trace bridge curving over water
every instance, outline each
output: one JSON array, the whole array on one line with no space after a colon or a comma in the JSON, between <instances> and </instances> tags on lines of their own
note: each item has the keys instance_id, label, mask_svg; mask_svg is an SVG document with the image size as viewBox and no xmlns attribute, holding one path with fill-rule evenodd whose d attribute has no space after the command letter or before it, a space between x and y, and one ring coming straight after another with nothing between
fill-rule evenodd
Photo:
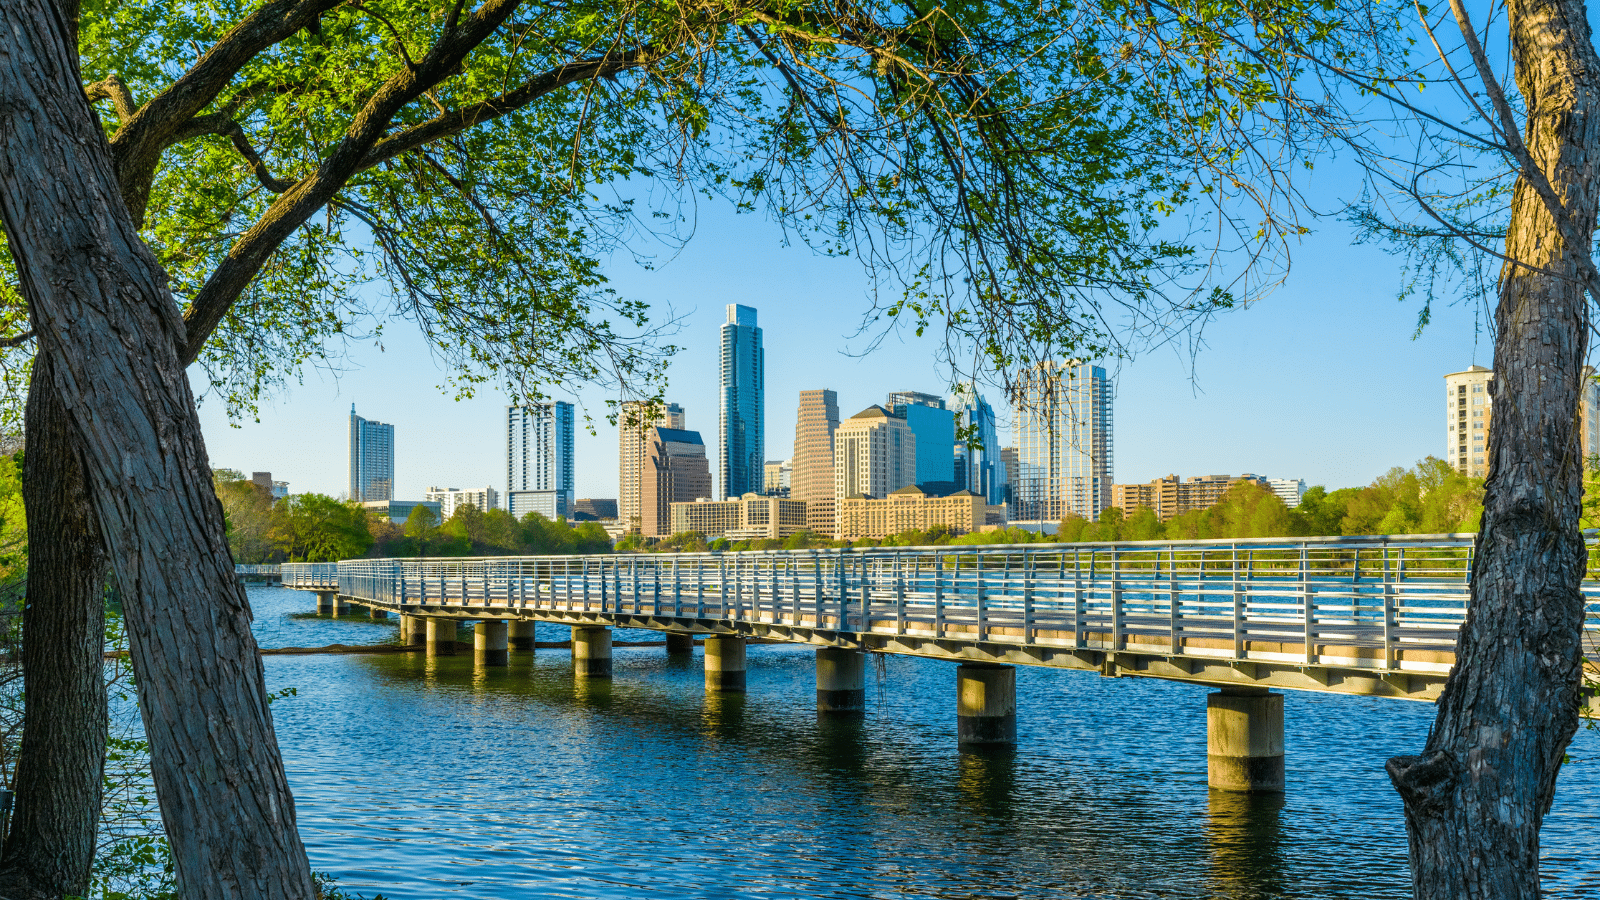
<instances>
[{"instance_id":1,"label":"bridge curving over water","mask_svg":"<svg viewBox=\"0 0 1600 900\"><path fill-rule=\"evenodd\" d=\"M1004 743L1015 740L1015 664L1204 683L1220 689L1208 697L1209 773L1214 788L1281 791L1283 784L1282 696L1274 688L1429 701L1437 698L1454 660L1456 635L1467 609L1472 534L1288 539L760 551L729 553L371 560L282 565L283 585L318 593L319 611L346 612L357 603L375 615L400 614L403 639L435 653L453 653L457 622L476 620L475 654L484 665L505 665L508 647L532 650L532 622L570 624L575 673L580 677L610 677L610 628L648 628L666 633L669 652L691 647L694 635L704 636L707 689L744 690L745 640L755 638L816 646L819 712L856 712L864 703L864 653L871 650L957 661L958 727L965 742ZM1585 581L1592 622L1600 615L1600 582Z\"/></svg>"}]
</instances>

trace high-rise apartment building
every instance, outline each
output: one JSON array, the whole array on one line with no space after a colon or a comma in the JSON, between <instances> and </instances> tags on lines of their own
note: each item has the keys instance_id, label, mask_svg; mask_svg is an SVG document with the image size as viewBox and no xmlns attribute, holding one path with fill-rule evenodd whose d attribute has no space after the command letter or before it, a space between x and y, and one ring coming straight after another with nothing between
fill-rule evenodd
<instances>
[{"instance_id":1,"label":"high-rise apartment building","mask_svg":"<svg viewBox=\"0 0 1600 900\"><path fill-rule=\"evenodd\" d=\"M619 490L617 519L632 530L638 530L640 523L641 496L640 479L650 451L650 431L657 426L678 431L686 428L685 410L678 404L653 405L640 401L625 401L619 407Z\"/></svg>"},{"instance_id":2,"label":"high-rise apartment building","mask_svg":"<svg viewBox=\"0 0 1600 900\"><path fill-rule=\"evenodd\" d=\"M1112 403L1109 380L1103 367L1077 362L1058 363L1046 362L1025 373L1021 387L1021 401L1015 413L1019 472L1012 478L1013 496L1009 513L1011 520L1053 522L1072 514L1094 521L1112 502Z\"/></svg>"},{"instance_id":3,"label":"high-rise apartment building","mask_svg":"<svg viewBox=\"0 0 1600 900\"><path fill-rule=\"evenodd\" d=\"M756 309L731 303L727 308L727 320L721 331L719 428L717 498L739 498L745 493L760 493L764 471L764 353Z\"/></svg>"},{"instance_id":4,"label":"high-rise apartment building","mask_svg":"<svg viewBox=\"0 0 1600 900\"><path fill-rule=\"evenodd\" d=\"M880 499L901 488L915 484L916 436L904 420L891 414L881 406L874 405L841 423L834 433L835 497L840 499L858 496ZM837 533L837 521L832 533Z\"/></svg>"},{"instance_id":5,"label":"high-rise apartment building","mask_svg":"<svg viewBox=\"0 0 1600 900\"><path fill-rule=\"evenodd\" d=\"M473 506L484 512L500 508L500 496L498 491L490 485L480 489L466 489L429 487L425 493L425 501L438 503L441 520L449 520L462 506Z\"/></svg>"},{"instance_id":6,"label":"high-rise apartment building","mask_svg":"<svg viewBox=\"0 0 1600 900\"><path fill-rule=\"evenodd\" d=\"M393 453L394 446L392 425L366 419L357 415L352 403L349 427L349 499L357 502L390 500L393 496L393 480L394 476Z\"/></svg>"},{"instance_id":7,"label":"high-rise apartment building","mask_svg":"<svg viewBox=\"0 0 1600 900\"><path fill-rule=\"evenodd\" d=\"M556 401L522 406L507 406L508 458L506 508L518 520L532 511L551 519L568 514L574 497L574 405L568 402Z\"/></svg>"},{"instance_id":8,"label":"high-rise apartment building","mask_svg":"<svg viewBox=\"0 0 1600 900\"><path fill-rule=\"evenodd\" d=\"M1191 477L1186 481L1174 474L1145 483L1113 485L1111 505L1118 507L1126 514L1142 507L1151 508L1162 522L1167 522L1188 511L1207 509L1220 501L1233 486L1241 482L1253 482L1270 488L1265 479L1249 474L1237 477L1229 475L1212 475Z\"/></svg>"},{"instance_id":9,"label":"high-rise apartment building","mask_svg":"<svg viewBox=\"0 0 1600 900\"><path fill-rule=\"evenodd\" d=\"M955 482L954 455L956 428L955 422L956 414L945 407L945 401L939 396L911 391L891 392L887 398L886 408L895 416L905 419L916 438L915 484L947 486Z\"/></svg>"},{"instance_id":10,"label":"high-rise apartment building","mask_svg":"<svg viewBox=\"0 0 1600 900\"><path fill-rule=\"evenodd\" d=\"M1267 479L1265 483L1285 504L1288 508L1293 509L1299 505L1306 490L1306 485L1304 479Z\"/></svg>"},{"instance_id":11,"label":"high-rise apartment building","mask_svg":"<svg viewBox=\"0 0 1600 900\"><path fill-rule=\"evenodd\" d=\"M1445 376L1447 393L1447 432L1446 459L1457 471L1472 477L1488 477L1488 440L1492 416L1489 387L1494 377L1493 370L1473 364L1466 370ZM1581 455L1586 460L1600 452L1600 389L1594 368L1585 365L1582 372L1578 409Z\"/></svg>"},{"instance_id":12,"label":"high-rise apartment building","mask_svg":"<svg viewBox=\"0 0 1600 900\"><path fill-rule=\"evenodd\" d=\"M709 464L700 433L692 431L656 427L651 429L648 441L649 449L640 478L640 533L646 536L667 536L673 533L672 520L672 504L710 497L711 490Z\"/></svg>"},{"instance_id":13,"label":"high-rise apartment building","mask_svg":"<svg viewBox=\"0 0 1600 900\"><path fill-rule=\"evenodd\" d=\"M839 421L836 393L830 389L801 391L796 424L794 451L791 460L790 498L806 502L809 529L818 534L832 534L835 526L835 484L833 440Z\"/></svg>"},{"instance_id":14,"label":"high-rise apartment building","mask_svg":"<svg viewBox=\"0 0 1600 900\"><path fill-rule=\"evenodd\" d=\"M950 408L956 412L956 424L961 433L970 436L969 440L958 441L954 449L954 473L956 483L961 487L984 498L989 506L1006 504L1006 470L1002 455L994 410L969 382L957 387L950 399Z\"/></svg>"}]
</instances>

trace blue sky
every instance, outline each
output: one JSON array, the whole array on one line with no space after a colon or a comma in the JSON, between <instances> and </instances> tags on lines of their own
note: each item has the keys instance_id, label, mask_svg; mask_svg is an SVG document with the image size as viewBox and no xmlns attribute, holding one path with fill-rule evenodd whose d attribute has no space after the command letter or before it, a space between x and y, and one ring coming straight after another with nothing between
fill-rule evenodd
<instances>
[{"instance_id":1,"label":"blue sky","mask_svg":"<svg viewBox=\"0 0 1600 900\"><path fill-rule=\"evenodd\" d=\"M1475 334L1473 310L1465 306L1436 307L1432 325L1413 341L1417 306L1396 301L1401 262L1373 246L1353 246L1341 225L1326 221L1299 247L1287 282L1264 300L1213 321L1199 356L1162 348L1115 366L1115 477L1118 482L1144 481L1174 472L1183 476L1247 472L1337 487L1365 484L1393 465L1405 466L1444 449L1443 375L1492 358L1489 336ZM803 389L834 388L844 417L882 400L891 389L944 393L950 378L938 368L936 339L896 334L865 357L866 337L853 337L869 304L866 279L854 260L820 258L803 246L785 246L778 227L761 219L702 203L695 236L674 260L649 271L620 254L607 271L617 290L683 316L684 328L673 340L685 348L671 364L668 398L686 406L689 428L715 440L718 330L729 302L757 308L766 348L767 458L791 456L797 395ZM459 404L438 388L447 380L412 327L395 321L385 335L385 350L356 346L341 373L311 372L263 406L259 422L228 423L221 402L202 399L201 416L213 466L270 471L294 490L340 494L347 489L346 423L352 402L362 415L395 425L397 497L419 497L428 485L505 487L504 397L491 391ZM604 421L606 394L593 389L570 398L590 410L596 433L579 433L576 449L577 496L616 497L616 431ZM1003 411L1002 438L1009 444L1009 411ZM985 392L999 409L998 391Z\"/></svg>"}]
</instances>

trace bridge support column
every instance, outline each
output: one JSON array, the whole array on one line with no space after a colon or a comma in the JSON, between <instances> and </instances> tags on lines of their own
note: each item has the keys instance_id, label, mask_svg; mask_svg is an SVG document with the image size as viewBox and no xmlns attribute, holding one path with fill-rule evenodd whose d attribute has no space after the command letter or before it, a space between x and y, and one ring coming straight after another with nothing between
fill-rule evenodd
<instances>
[{"instance_id":1,"label":"bridge support column","mask_svg":"<svg viewBox=\"0 0 1600 900\"><path fill-rule=\"evenodd\" d=\"M474 630L474 661L476 665L489 666L508 666L508 623L503 620L486 620L476 623Z\"/></svg>"},{"instance_id":2,"label":"bridge support column","mask_svg":"<svg viewBox=\"0 0 1600 900\"><path fill-rule=\"evenodd\" d=\"M509 649L517 651L536 651L535 630L536 622L525 620L514 620L509 623Z\"/></svg>"},{"instance_id":3,"label":"bridge support column","mask_svg":"<svg viewBox=\"0 0 1600 900\"><path fill-rule=\"evenodd\" d=\"M326 615L333 614L335 606L337 594L336 592L316 591L316 610L318 615Z\"/></svg>"},{"instance_id":4,"label":"bridge support column","mask_svg":"<svg viewBox=\"0 0 1600 900\"><path fill-rule=\"evenodd\" d=\"M665 636L666 644L666 652L670 655L689 654L693 652L695 644L694 636L690 634L667 632Z\"/></svg>"},{"instance_id":5,"label":"bridge support column","mask_svg":"<svg viewBox=\"0 0 1600 900\"><path fill-rule=\"evenodd\" d=\"M824 648L816 649L816 695L818 712L826 714L861 714L865 707L865 689L864 684L865 652L846 648Z\"/></svg>"},{"instance_id":6,"label":"bridge support column","mask_svg":"<svg viewBox=\"0 0 1600 900\"><path fill-rule=\"evenodd\" d=\"M1015 666L986 663L963 663L957 667L957 699L958 739L962 744L1015 744L1016 738Z\"/></svg>"},{"instance_id":7,"label":"bridge support column","mask_svg":"<svg viewBox=\"0 0 1600 900\"><path fill-rule=\"evenodd\" d=\"M573 626L571 644L574 675L578 678L607 679L612 678L612 661L611 630L605 626Z\"/></svg>"},{"instance_id":8,"label":"bridge support column","mask_svg":"<svg viewBox=\"0 0 1600 900\"><path fill-rule=\"evenodd\" d=\"M704 643L705 689L709 692L727 692L742 693L746 691L746 642L742 636L713 634L706 637Z\"/></svg>"},{"instance_id":9,"label":"bridge support column","mask_svg":"<svg viewBox=\"0 0 1600 900\"><path fill-rule=\"evenodd\" d=\"M426 629L422 617L400 614L400 641L403 646L420 646L426 644Z\"/></svg>"},{"instance_id":10,"label":"bridge support column","mask_svg":"<svg viewBox=\"0 0 1600 900\"><path fill-rule=\"evenodd\" d=\"M1283 696L1260 688L1227 688L1207 696L1207 714L1208 786L1225 791L1273 793L1285 790Z\"/></svg>"},{"instance_id":11,"label":"bridge support column","mask_svg":"<svg viewBox=\"0 0 1600 900\"><path fill-rule=\"evenodd\" d=\"M382 607L374 606L369 606L369 612L371 619L387 619L389 615L388 611Z\"/></svg>"},{"instance_id":12,"label":"bridge support column","mask_svg":"<svg viewBox=\"0 0 1600 900\"><path fill-rule=\"evenodd\" d=\"M431 618L426 618L426 653L430 656L456 655L457 620L450 618Z\"/></svg>"},{"instance_id":13,"label":"bridge support column","mask_svg":"<svg viewBox=\"0 0 1600 900\"><path fill-rule=\"evenodd\" d=\"M333 608L332 612L335 617L348 616L352 614L354 610L354 604L345 596L335 594Z\"/></svg>"}]
</instances>

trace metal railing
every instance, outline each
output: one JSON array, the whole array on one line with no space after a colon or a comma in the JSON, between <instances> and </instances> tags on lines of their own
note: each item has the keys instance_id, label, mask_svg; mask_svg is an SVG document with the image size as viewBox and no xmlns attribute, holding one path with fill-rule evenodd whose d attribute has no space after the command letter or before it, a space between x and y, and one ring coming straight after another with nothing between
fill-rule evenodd
<instances>
[{"instance_id":1,"label":"metal railing","mask_svg":"<svg viewBox=\"0 0 1600 900\"><path fill-rule=\"evenodd\" d=\"M472 611L608 615L718 621L904 637L1425 673L1448 672L1467 603L1472 550L1471 534L1291 539L793 550L716 553L345 561L338 564L284 564L285 586L331 589L330 574L341 594L405 610L427 607ZM1592 622L1600 613L1600 584L1585 580Z\"/></svg>"},{"instance_id":2,"label":"metal railing","mask_svg":"<svg viewBox=\"0 0 1600 900\"><path fill-rule=\"evenodd\" d=\"M280 564L242 564L236 563L235 568L236 574L247 576L275 576L280 575Z\"/></svg>"}]
</instances>

